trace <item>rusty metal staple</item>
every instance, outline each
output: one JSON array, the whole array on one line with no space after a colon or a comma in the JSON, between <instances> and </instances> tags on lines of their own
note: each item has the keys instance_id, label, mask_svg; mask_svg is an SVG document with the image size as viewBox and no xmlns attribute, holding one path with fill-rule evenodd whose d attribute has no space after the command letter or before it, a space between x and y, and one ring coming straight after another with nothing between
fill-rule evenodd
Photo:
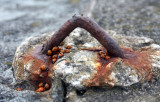
<instances>
[{"instance_id":1,"label":"rusty metal staple","mask_svg":"<svg viewBox=\"0 0 160 102\"><path fill-rule=\"evenodd\" d=\"M103 48L106 48L109 53L116 57L119 57L124 58L124 56L123 52L117 43L102 29L98 24L88 17L80 16L74 16L66 22L64 24L59 30L55 32L52 36L46 43L47 44L44 44L41 52L44 54L46 54L48 50L52 49L54 46L58 46L74 29L78 27L82 28L86 30L95 38L105 47Z\"/></svg>"}]
</instances>

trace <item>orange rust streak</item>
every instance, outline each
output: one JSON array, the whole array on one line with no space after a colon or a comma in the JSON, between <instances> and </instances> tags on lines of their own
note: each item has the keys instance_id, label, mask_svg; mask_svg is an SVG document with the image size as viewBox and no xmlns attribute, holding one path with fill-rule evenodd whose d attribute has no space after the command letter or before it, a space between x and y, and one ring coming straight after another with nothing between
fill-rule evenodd
<instances>
[{"instance_id":1,"label":"orange rust streak","mask_svg":"<svg viewBox=\"0 0 160 102\"><path fill-rule=\"evenodd\" d=\"M137 52L134 51L130 48L122 48L124 54L126 58L125 59L121 59L125 62L123 63L127 63L135 70L136 70L139 75L140 76L146 80L148 81L152 79L152 75L151 64L150 58L151 52L147 51ZM109 60L105 60L102 58L100 58L100 56L97 51L98 51L97 49L93 48L90 49L86 48L88 49L84 49L82 50L94 51L92 52L97 52L98 56L97 63L98 63L102 66L99 66L95 69L98 71L94 74L93 79L92 79L85 81L85 82L88 87L93 86L102 86L108 84L105 82L111 82L115 83L108 77L111 75L112 70L110 66L107 66L108 64L113 62L113 63L117 61L118 57L114 57L110 56L111 58ZM104 50L103 48L102 50Z\"/></svg>"},{"instance_id":2,"label":"orange rust streak","mask_svg":"<svg viewBox=\"0 0 160 102\"><path fill-rule=\"evenodd\" d=\"M111 86L109 83L105 83L108 82L113 82L113 80L110 80L109 76L111 75L112 70L108 65L107 67L108 64L117 60L117 58L112 58L108 60L107 61L101 58L100 59L100 55L97 61L99 63L101 63L101 66L99 66L95 69L97 69L97 73L95 75L94 73L94 78L90 80L88 80L86 81L86 85L90 87L93 86L105 86L107 84Z\"/></svg>"},{"instance_id":3,"label":"orange rust streak","mask_svg":"<svg viewBox=\"0 0 160 102\"><path fill-rule=\"evenodd\" d=\"M141 77L148 81L152 79L152 74L151 63L150 58L151 52L148 51L136 52L132 50L126 49L128 48L124 48L122 49L125 54L125 55L127 59L124 59L122 60L132 66L132 68L136 70Z\"/></svg>"}]
</instances>

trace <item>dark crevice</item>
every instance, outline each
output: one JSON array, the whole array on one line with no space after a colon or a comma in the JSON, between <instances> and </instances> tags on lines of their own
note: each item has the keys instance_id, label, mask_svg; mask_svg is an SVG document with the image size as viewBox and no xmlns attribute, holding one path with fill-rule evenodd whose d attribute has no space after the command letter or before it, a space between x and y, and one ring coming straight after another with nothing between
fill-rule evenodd
<instances>
[{"instance_id":1,"label":"dark crevice","mask_svg":"<svg viewBox=\"0 0 160 102\"><path fill-rule=\"evenodd\" d=\"M77 95L79 96L83 96L85 94L86 90L76 90Z\"/></svg>"},{"instance_id":2,"label":"dark crevice","mask_svg":"<svg viewBox=\"0 0 160 102\"><path fill-rule=\"evenodd\" d=\"M62 85L64 93L63 94L63 102L66 102L67 88L68 86L62 79Z\"/></svg>"}]
</instances>

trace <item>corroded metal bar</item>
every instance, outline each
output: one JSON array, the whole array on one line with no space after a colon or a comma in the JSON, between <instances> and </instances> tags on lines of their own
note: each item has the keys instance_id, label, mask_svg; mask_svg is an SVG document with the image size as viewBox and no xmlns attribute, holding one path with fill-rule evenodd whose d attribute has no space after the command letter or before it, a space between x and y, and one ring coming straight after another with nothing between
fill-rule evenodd
<instances>
[{"instance_id":1,"label":"corroded metal bar","mask_svg":"<svg viewBox=\"0 0 160 102\"><path fill-rule=\"evenodd\" d=\"M106 48L108 52L114 56L124 58L124 55L121 49L117 43L101 28L98 24L88 17L80 16L74 16L66 22L64 24L59 30L55 32L49 40L44 45L42 49L42 53L44 54L48 51L47 50L51 49L55 46L57 46L71 33L74 29L78 27L82 28L86 30L95 38Z\"/></svg>"}]
</instances>

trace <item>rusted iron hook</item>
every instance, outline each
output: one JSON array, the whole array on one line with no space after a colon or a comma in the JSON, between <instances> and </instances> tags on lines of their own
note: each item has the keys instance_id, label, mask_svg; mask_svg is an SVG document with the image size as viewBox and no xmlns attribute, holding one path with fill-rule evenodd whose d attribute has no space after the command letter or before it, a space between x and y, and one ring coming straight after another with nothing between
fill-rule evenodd
<instances>
[{"instance_id":1,"label":"rusted iron hook","mask_svg":"<svg viewBox=\"0 0 160 102\"><path fill-rule=\"evenodd\" d=\"M74 29L78 27L82 28L86 30L95 38L106 48L109 53L116 57L119 57L124 58L124 56L123 52L117 43L102 29L98 24L88 17L80 16L76 16L76 15L74 16L66 22L64 24L59 30L55 32L52 36L46 43L46 44L43 45L42 52L43 54L47 53L47 51L51 49L55 46L57 46L71 33Z\"/></svg>"}]
</instances>

